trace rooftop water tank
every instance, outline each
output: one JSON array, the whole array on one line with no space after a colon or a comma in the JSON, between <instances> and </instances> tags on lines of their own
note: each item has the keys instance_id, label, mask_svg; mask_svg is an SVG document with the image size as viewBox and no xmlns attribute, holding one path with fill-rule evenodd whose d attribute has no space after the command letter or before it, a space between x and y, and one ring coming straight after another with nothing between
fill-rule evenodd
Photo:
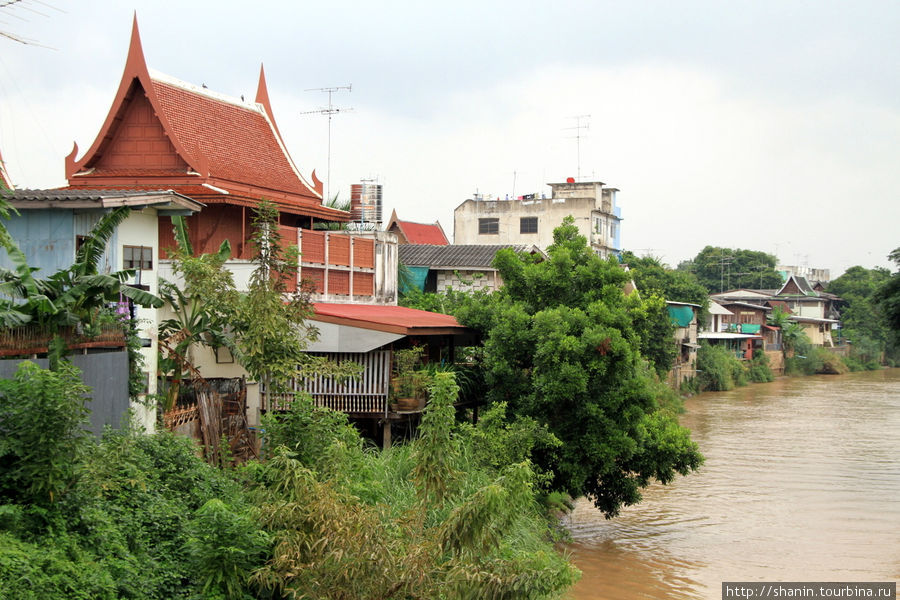
<instances>
[{"instance_id":1,"label":"rooftop water tank","mask_svg":"<svg viewBox=\"0 0 900 600\"><path fill-rule=\"evenodd\" d=\"M382 186L379 184L363 182L363 183L351 185L351 220L358 222L381 224L382 220Z\"/></svg>"}]
</instances>

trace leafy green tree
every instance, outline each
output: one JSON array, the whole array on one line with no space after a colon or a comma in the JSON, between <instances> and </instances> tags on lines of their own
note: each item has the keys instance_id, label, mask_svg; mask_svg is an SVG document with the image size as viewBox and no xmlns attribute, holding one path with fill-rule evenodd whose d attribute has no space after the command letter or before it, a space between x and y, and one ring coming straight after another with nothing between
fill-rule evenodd
<instances>
[{"instance_id":1,"label":"leafy green tree","mask_svg":"<svg viewBox=\"0 0 900 600\"><path fill-rule=\"evenodd\" d=\"M279 230L277 209L271 202L261 201L255 212L251 241L255 250L253 261L255 265L247 293L242 294L232 316L231 329L237 334L235 338L236 357L251 376L265 383L271 389L281 387L303 370L326 369L326 363L312 357L305 351L309 340L315 339L319 332L306 320L313 312L302 287L289 292L286 280L297 275L299 251L296 246L285 243Z\"/></svg>"},{"instance_id":2,"label":"leafy green tree","mask_svg":"<svg viewBox=\"0 0 900 600\"><path fill-rule=\"evenodd\" d=\"M202 582L202 591L206 598L218 594L229 600L252 600L253 596L246 591L250 576L253 570L262 564L268 549L268 537L247 511L236 511L219 499L211 499L195 512L196 518L189 529L191 534L186 543L189 559L195 572Z\"/></svg>"},{"instance_id":3,"label":"leafy green tree","mask_svg":"<svg viewBox=\"0 0 900 600\"><path fill-rule=\"evenodd\" d=\"M626 298L623 289L629 275L614 261L604 261L592 253L570 218L554 231L554 244L548 248L549 260L539 262L503 249L494 262L504 280L505 288L492 295L485 311L459 311L456 316L467 326L484 326L484 361L489 401L506 402L512 415L529 417L544 425L564 444L553 455L536 453L536 460L542 469L554 472L553 488L575 495L587 495L609 515L616 515L621 507L640 501L640 489L654 479L667 483L678 473L687 474L703 461L687 430L679 426L673 414L661 409L642 355L641 320L631 314L656 310L643 300ZM671 333L662 341L671 343Z\"/></svg>"},{"instance_id":4,"label":"leafy green tree","mask_svg":"<svg viewBox=\"0 0 900 600\"><path fill-rule=\"evenodd\" d=\"M890 253L889 257L899 269L890 278L883 282L875 293L874 298L883 313L885 319L890 332L892 344L892 353L895 357L900 351L900 246Z\"/></svg>"},{"instance_id":5,"label":"leafy green tree","mask_svg":"<svg viewBox=\"0 0 900 600\"><path fill-rule=\"evenodd\" d=\"M827 291L838 295L841 299L840 307L842 327L840 331L841 338L851 342L851 357L864 365L875 367L880 363L883 353L887 350L889 345L893 348L890 323L883 304L880 300L880 292L891 280L890 270L878 267L869 269L859 266L853 266L845 271L841 276L829 283Z\"/></svg>"},{"instance_id":6,"label":"leafy green tree","mask_svg":"<svg viewBox=\"0 0 900 600\"><path fill-rule=\"evenodd\" d=\"M638 290L642 294L656 294L668 301L681 302L697 304L704 308L708 307L708 290L700 282L694 274L687 271L671 269L657 258L653 257L639 257L628 251L624 251L621 261L626 264Z\"/></svg>"},{"instance_id":7,"label":"leafy green tree","mask_svg":"<svg viewBox=\"0 0 900 600\"><path fill-rule=\"evenodd\" d=\"M780 273L774 269L778 261L774 255L758 251L707 246L692 259L679 264L678 270L693 273L710 294L717 293L730 289L744 288L755 289L779 289L783 283Z\"/></svg>"}]
</instances>

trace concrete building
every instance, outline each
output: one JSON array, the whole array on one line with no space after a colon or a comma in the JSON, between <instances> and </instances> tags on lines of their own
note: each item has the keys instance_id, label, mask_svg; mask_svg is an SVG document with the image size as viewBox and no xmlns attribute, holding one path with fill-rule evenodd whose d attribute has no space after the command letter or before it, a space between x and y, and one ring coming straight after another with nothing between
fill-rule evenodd
<instances>
[{"instance_id":1,"label":"concrete building","mask_svg":"<svg viewBox=\"0 0 900 600\"><path fill-rule=\"evenodd\" d=\"M621 213L616 204L616 188L606 187L603 182L576 182L570 177L566 183L551 183L551 198L536 197L535 193L511 200L484 199L481 195L465 201L454 210L454 243L462 245L497 244L534 245L544 250L553 243L553 230L561 224L564 218L571 215L575 220L575 224L597 254L604 258L620 253Z\"/></svg>"},{"instance_id":2,"label":"concrete building","mask_svg":"<svg viewBox=\"0 0 900 600\"><path fill-rule=\"evenodd\" d=\"M776 265L775 270L780 272L785 282L792 276L802 277L811 282L821 282L825 283L830 282L830 270L828 269L810 267L806 265Z\"/></svg>"}]
</instances>

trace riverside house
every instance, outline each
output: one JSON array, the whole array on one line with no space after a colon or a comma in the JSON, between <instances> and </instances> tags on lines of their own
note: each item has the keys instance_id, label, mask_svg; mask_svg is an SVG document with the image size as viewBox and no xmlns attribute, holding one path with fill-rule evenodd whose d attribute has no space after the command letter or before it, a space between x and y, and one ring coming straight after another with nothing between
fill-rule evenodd
<instances>
[{"instance_id":1,"label":"riverside house","mask_svg":"<svg viewBox=\"0 0 900 600\"><path fill-rule=\"evenodd\" d=\"M166 193L204 207L187 218L191 243L196 253L215 252L223 240L231 242L232 258L227 264L239 289L246 288L252 268L251 226L253 209L263 198L273 202L279 213L279 228L285 242L298 244L301 252L298 280L288 285L295 289L301 278L312 281L315 313L311 319L320 325L321 337L311 350L363 364L363 378L341 386L334 382L296 381L295 390L311 393L317 403L347 412L371 426L382 428L385 441L389 440L391 424L412 417L391 412L389 398L393 351L416 343L427 347L426 356L447 355L457 340L467 339L470 333L451 317L418 310L414 316L397 304L397 237L389 232L320 231L316 225L350 222L350 213L323 205L323 185L314 172L305 178L292 160L275 122L264 71L261 67L254 99L235 98L152 71L146 64L135 17L123 75L108 114L91 147L80 157L77 143L65 161L66 193L91 195L103 190L119 193ZM169 254L175 243L169 216L161 215L141 233L154 239L145 243L160 277L174 280ZM227 353L197 349L191 355L201 378L239 378L247 375ZM257 382L248 381L243 409L251 426L259 422L260 413L277 407ZM197 406L186 405L170 423L182 427L199 418Z\"/></svg>"}]
</instances>

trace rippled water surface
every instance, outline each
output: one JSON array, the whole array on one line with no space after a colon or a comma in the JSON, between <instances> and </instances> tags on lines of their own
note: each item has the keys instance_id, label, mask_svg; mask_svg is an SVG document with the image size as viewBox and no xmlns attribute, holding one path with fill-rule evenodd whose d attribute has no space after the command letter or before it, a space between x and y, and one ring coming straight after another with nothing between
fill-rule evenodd
<instances>
[{"instance_id":1,"label":"rippled water surface","mask_svg":"<svg viewBox=\"0 0 900 600\"><path fill-rule=\"evenodd\" d=\"M646 490L642 504L624 510L617 519L607 520L587 502L580 502L568 522L574 541L568 548L584 576L569 595L573 600L655 598L683 599L720 598L722 581L900 581L900 368L882 371L833 376L785 378L769 384L755 384L729 392L703 394L686 401L682 423L689 428L707 460L700 471L666 486L655 485Z\"/></svg>"}]
</instances>

